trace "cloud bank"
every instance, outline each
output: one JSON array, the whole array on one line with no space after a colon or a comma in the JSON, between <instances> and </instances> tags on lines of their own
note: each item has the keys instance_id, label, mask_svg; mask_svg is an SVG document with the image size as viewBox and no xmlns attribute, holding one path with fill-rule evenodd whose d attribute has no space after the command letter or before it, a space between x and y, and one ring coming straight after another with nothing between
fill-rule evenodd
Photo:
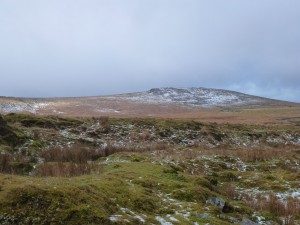
<instances>
[{"instance_id":1,"label":"cloud bank","mask_svg":"<svg viewBox=\"0 0 300 225\"><path fill-rule=\"evenodd\" d=\"M37 0L2 0L0 4L0 95L11 96L41 97L101 95L146 90L155 87L208 87L229 89L267 97L300 102L300 0L255 0L249 1L233 0L229 1L217 0L204 1L200 0L183 1L179 0L130 0L126 1L118 0L47 0L43 1Z\"/></svg>"}]
</instances>

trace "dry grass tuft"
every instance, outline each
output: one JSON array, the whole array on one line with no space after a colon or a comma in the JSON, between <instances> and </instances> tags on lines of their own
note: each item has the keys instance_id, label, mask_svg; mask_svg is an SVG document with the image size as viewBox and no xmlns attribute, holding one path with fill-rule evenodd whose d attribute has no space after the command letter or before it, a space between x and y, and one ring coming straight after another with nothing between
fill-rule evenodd
<instances>
[{"instance_id":1,"label":"dry grass tuft","mask_svg":"<svg viewBox=\"0 0 300 225\"><path fill-rule=\"evenodd\" d=\"M236 185L233 183L228 183L224 185L223 186L218 188L218 191L222 194L230 198L235 200L239 200L240 196L240 195L236 190Z\"/></svg>"},{"instance_id":2,"label":"dry grass tuft","mask_svg":"<svg viewBox=\"0 0 300 225\"><path fill-rule=\"evenodd\" d=\"M44 177L42 176L63 177L71 177L76 176L87 175L93 173L98 173L102 170L103 166L100 164L94 162L92 163L77 164L72 162L68 163L58 162L54 162L56 163L43 163L39 165L36 169L34 173L35 176L39 176Z\"/></svg>"},{"instance_id":3,"label":"dry grass tuft","mask_svg":"<svg viewBox=\"0 0 300 225\"><path fill-rule=\"evenodd\" d=\"M41 155L45 162L66 162L81 163L85 163L88 161L93 161L103 156L103 153L101 149L91 148L78 144L76 144L69 147L64 147L64 148L57 146L52 147L49 149L43 151Z\"/></svg>"},{"instance_id":4,"label":"dry grass tuft","mask_svg":"<svg viewBox=\"0 0 300 225\"><path fill-rule=\"evenodd\" d=\"M243 199L246 204L253 209L257 211L267 211L276 216L279 217L283 218L283 225L296 225L295 221L296 217L300 215L300 201L299 199L290 197L284 201L280 200L277 196L274 195L274 193L271 193L266 196L260 194L255 197L247 195L243 196Z\"/></svg>"}]
</instances>

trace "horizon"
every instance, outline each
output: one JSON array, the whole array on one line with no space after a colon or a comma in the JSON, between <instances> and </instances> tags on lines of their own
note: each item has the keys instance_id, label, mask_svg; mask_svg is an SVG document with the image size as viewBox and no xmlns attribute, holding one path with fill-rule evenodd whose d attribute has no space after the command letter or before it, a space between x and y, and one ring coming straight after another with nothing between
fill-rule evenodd
<instances>
[{"instance_id":1,"label":"horizon","mask_svg":"<svg viewBox=\"0 0 300 225\"><path fill-rule=\"evenodd\" d=\"M18 0L0 2L0 72L1 76L0 96L27 98L51 98L99 96L146 91L158 87L200 87L229 90L257 96L299 103L300 99L300 31L297 24L300 19L300 2L296 0L282 1L278 0L254 1L240 1L226 2L218 0L209 2L193 0L187 2L179 0L153 1L144 1L130 0L125 2L118 0L108 1L86 0L42 1L32 0L24 2Z\"/></svg>"},{"instance_id":2,"label":"horizon","mask_svg":"<svg viewBox=\"0 0 300 225\"><path fill-rule=\"evenodd\" d=\"M12 98L31 99L55 99L74 98L79 98L98 97L106 97L118 95L129 94L135 93L146 92L150 91L152 89L157 89L155 88L162 89L169 89L167 88L176 89L202 89L200 88L207 89L218 90L222 90L244 94L256 97L260 97L268 99L275 100L284 101L294 103L299 103L300 105L300 102L283 100L279 99L270 98L262 96L255 95L249 94L242 92L232 90L216 88L204 87L154 87L143 91L129 92L120 93L116 93L100 95L96 95L76 96L63 96L43 97L34 97L10 96L1 96L0 94L0 98Z\"/></svg>"}]
</instances>

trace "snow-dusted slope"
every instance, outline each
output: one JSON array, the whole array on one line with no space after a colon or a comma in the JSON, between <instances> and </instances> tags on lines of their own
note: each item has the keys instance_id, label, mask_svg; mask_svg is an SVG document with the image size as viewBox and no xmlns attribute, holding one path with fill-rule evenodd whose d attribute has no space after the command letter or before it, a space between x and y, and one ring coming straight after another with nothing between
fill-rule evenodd
<instances>
[{"instance_id":1,"label":"snow-dusted slope","mask_svg":"<svg viewBox=\"0 0 300 225\"><path fill-rule=\"evenodd\" d=\"M119 98L122 98L128 100L144 103L161 103L159 104L168 103L175 103L193 106L206 107L238 106L247 105L260 105L269 100L264 98L248 95L232 91L218 89L200 88L155 88L145 92L134 93L116 96Z\"/></svg>"},{"instance_id":2,"label":"snow-dusted slope","mask_svg":"<svg viewBox=\"0 0 300 225\"><path fill-rule=\"evenodd\" d=\"M253 96L227 90L203 88L155 88L148 91L133 93L108 96L88 97L63 98L47 99L36 99L0 97L0 113L21 112L41 114L59 114L80 116L84 114L93 116L101 113L131 115L136 112L139 115L158 113L162 113L162 109L166 115L174 111L174 107L181 112L187 112L192 108L235 107L253 107L284 106L297 105L296 103L292 103Z\"/></svg>"},{"instance_id":3,"label":"snow-dusted slope","mask_svg":"<svg viewBox=\"0 0 300 225\"><path fill-rule=\"evenodd\" d=\"M47 103L39 102L3 102L5 103L0 103L0 112L6 113L17 112L25 112L36 113L37 111L46 107L50 104Z\"/></svg>"},{"instance_id":4,"label":"snow-dusted slope","mask_svg":"<svg viewBox=\"0 0 300 225\"><path fill-rule=\"evenodd\" d=\"M23 98L5 97L1 97L0 95L0 113L14 113L21 112L38 113L36 112L42 109L47 108L54 103L54 102L49 99L33 98L32 99L28 98Z\"/></svg>"}]
</instances>

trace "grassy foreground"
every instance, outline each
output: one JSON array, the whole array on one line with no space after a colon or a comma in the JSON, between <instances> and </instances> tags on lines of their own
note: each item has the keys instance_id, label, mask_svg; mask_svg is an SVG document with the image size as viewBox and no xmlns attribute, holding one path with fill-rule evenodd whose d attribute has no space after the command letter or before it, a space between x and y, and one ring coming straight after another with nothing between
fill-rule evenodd
<instances>
[{"instance_id":1,"label":"grassy foreground","mask_svg":"<svg viewBox=\"0 0 300 225\"><path fill-rule=\"evenodd\" d=\"M131 155L121 154L109 159L100 174L68 178L37 178L6 175L1 175L0 216L1 224L52 224L99 224L124 224L128 222L132 224L159 224L156 218L160 217L166 220L170 217L179 224L190 224L194 221L203 222L196 214L203 211L202 206L207 198L216 194L211 191L209 182L199 176L192 176L177 172L171 167L154 164L138 155ZM222 222L214 219L216 224L225 224ZM208 211L216 212L213 206Z\"/></svg>"},{"instance_id":2,"label":"grassy foreground","mask_svg":"<svg viewBox=\"0 0 300 225\"><path fill-rule=\"evenodd\" d=\"M247 224L248 219L257 224L283 224L288 225L299 224L300 216L300 166L299 130L297 126L270 127L255 125L206 124L190 121L97 118L91 119L72 119L11 114L0 119L0 170L0 224L160 224L164 225L179 224Z\"/></svg>"}]
</instances>

